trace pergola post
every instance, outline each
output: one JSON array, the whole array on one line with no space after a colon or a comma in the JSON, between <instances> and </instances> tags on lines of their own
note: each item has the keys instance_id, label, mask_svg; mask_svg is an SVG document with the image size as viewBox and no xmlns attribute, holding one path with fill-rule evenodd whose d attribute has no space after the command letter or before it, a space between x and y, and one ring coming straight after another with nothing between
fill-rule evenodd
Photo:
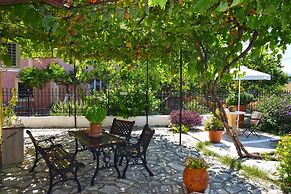
<instances>
[{"instance_id":1,"label":"pergola post","mask_svg":"<svg viewBox=\"0 0 291 194\"><path fill-rule=\"evenodd\" d=\"M179 134L180 132L179 141L179 145L181 145L182 131L182 116L183 102L183 98L182 83L182 51L180 48L180 56L179 54L180 62L180 107L179 122Z\"/></svg>"},{"instance_id":2,"label":"pergola post","mask_svg":"<svg viewBox=\"0 0 291 194\"><path fill-rule=\"evenodd\" d=\"M76 97L77 99L76 95L77 93L76 88L77 84L76 73L76 66L74 62L73 66L74 70L74 126L76 129L77 125L77 114L76 110L77 112L76 103Z\"/></svg>"},{"instance_id":3,"label":"pergola post","mask_svg":"<svg viewBox=\"0 0 291 194\"><path fill-rule=\"evenodd\" d=\"M2 134L3 130L2 132L3 118L3 106L2 91L2 71L0 68L0 186L2 186L2 174L1 176L2 168L2 142L3 144Z\"/></svg>"},{"instance_id":4,"label":"pergola post","mask_svg":"<svg viewBox=\"0 0 291 194\"><path fill-rule=\"evenodd\" d=\"M149 88L148 81L149 74L148 71L148 60L146 63L146 123L148 126L148 119L149 105L149 99L148 92Z\"/></svg>"}]
</instances>

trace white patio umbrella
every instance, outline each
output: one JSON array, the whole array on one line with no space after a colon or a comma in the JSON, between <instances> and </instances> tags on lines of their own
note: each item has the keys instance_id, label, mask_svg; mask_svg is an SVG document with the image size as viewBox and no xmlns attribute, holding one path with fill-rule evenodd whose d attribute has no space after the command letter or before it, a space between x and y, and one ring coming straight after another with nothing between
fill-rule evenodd
<instances>
[{"instance_id":1,"label":"white patio umbrella","mask_svg":"<svg viewBox=\"0 0 291 194\"><path fill-rule=\"evenodd\" d=\"M240 109L240 95L241 91L240 90L240 86L241 80L271 80L271 76L269 74L265 73L255 70L249 68L245 66L240 66L240 68L234 79L234 80L238 80L239 82L238 100L238 112ZM231 69L231 73L237 70L237 69L233 68L235 69ZM237 119L237 129L238 127L238 120L240 119Z\"/></svg>"}]
</instances>

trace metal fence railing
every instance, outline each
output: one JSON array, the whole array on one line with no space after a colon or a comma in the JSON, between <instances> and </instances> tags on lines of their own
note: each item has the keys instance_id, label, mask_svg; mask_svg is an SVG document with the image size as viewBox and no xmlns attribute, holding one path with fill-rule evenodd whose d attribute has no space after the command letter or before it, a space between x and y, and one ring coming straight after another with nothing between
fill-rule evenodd
<instances>
[{"instance_id":1,"label":"metal fence railing","mask_svg":"<svg viewBox=\"0 0 291 194\"><path fill-rule=\"evenodd\" d=\"M54 105L58 104L62 104L66 107L67 115L72 115L74 109L73 105L74 97L74 93L69 90L63 89L38 89L36 90L26 90L18 91L17 98L17 103L15 107L13 107L15 112L18 116L44 116L50 114ZM12 96L12 89L2 88L3 106L7 105ZM76 100L80 102L80 95L76 92ZM88 91L84 91L85 93Z\"/></svg>"},{"instance_id":2,"label":"metal fence railing","mask_svg":"<svg viewBox=\"0 0 291 194\"><path fill-rule=\"evenodd\" d=\"M39 89L31 91L28 90L18 91L18 99L16 107L14 107L15 113L19 116L44 116L53 114L54 115L68 115L66 116L74 115L74 98L74 93L69 90L63 89ZM177 91L163 91L155 97L160 100L160 105L154 109L156 110L149 110L149 114L169 114L173 110L178 110L180 107L180 93ZM200 104L198 100L194 100L203 96L199 93L191 92L183 92L183 109L194 110L202 114L208 113L209 111L206 107ZM4 107L12 97L11 89L2 88L3 102ZM76 96L77 115L82 114L83 106L79 93L77 91ZM273 95L269 93L268 94L255 92L254 95L256 99L260 98L264 96ZM219 94L221 100L222 100L224 103L229 93L227 92ZM284 92L277 93L274 95L291 95L291 91L282 91ZM250 112L254 107L256 103L251 103L247 108ZM82 91L85 95L91 91ZM108 107L108 112L110 112L109 102Z\"/></svg>"}]
</instances>

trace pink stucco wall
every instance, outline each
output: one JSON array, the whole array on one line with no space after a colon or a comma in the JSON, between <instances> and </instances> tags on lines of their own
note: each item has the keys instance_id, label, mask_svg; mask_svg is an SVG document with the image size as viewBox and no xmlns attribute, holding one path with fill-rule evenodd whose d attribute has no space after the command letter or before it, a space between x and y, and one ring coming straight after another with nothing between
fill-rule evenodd
<instances>
[{"instance_id":1,"label":"pink stucco wall","mask_svg":"<svg viewBox=\"0 0 291 194\"><path fill-rule=\"evenodd\" d=\"M9 96L7 91L8 91L13 88L17 88L18 86L17 85L19 81L19 79L17 78L19 71L25 67L31 66L35 66L38 68L43 69L53 62L56 62L65 68L66 71L68 72L73 70L73 67L71 65L67 64L60 59L49 59L39 58L37 59L22 59L20 64L20 68L9 71L3 72L2 77L3 99L4 105L10 98L10 94ZM65 93L66 89L65 86L56 86L57 88L53 88L53 86L55 86L52 82L50 82L46 84L46 85L42 90L34 88L33 91L34 95L30 102L30 106L33 107L49 107L56 100L64 101ZM55 92L53 98L52 95L52 90L56 90L59 89L60 92L59 92L58 96L55 96ZM18 103L22 105L22 106L26 106L25 103L26 105L25 99L20 99L23 101ZM82 87L82 88L86 88L86 84L85 83ZM70 90L73 91L73 86L70 86Z\"/></svg>"}]
</instances>

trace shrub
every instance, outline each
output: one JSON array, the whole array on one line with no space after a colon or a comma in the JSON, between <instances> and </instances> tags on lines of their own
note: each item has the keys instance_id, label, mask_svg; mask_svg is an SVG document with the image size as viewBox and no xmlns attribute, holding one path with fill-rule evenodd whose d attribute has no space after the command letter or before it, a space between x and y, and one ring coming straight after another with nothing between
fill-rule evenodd
<instances>
[{"instance_id":1,"label":"shrub","mask_svg":"<svg viewBox=\"0 0 291 194\"><path fill-rule=\"evenodd\" d=\"M75 108L74 107L75 105L73 100L70 101L66 101L66 102L59 101L53 104L52 105L50 109L50 115L57 116L64 116L69 115L69 111L72 116L74 113ZM76 101L76 109L77 115L83 115L83 113L86 107L86 104L82 101Z\"/></svg>"},{"instance_id":2,"label":"shrub","mask_svg":"<svg viewBox=\"0 0 291 194\"><path fill-rule=\"evenodd\" d=\"M244 92L240 94L240 104L242 105L246 105L250 103L251 102L255 101L255 99L253 95L249 93L245 92ZM226 102L227 106L236 105L238 105L238 93L232 93L227 97Z\"/></svg>"},{"instance_id":3,"label":"shrub","mask_svg":"<svg viewBox=\"0 0 291 194\"><path fill-rule=\"evenodd\" d=\"M186 127L191 128L191 127L201 125L202 121L202 117L196 112L195 111L183 110L182 113L182 125L185 125ZM171 124L176 125L180 124L179 123L180 110L175 110L171 112L170 115Z\"/></svg>"},{"instance_id":4,"label":"shrub","mask_svg":"<svg viewBox=\"0 0 291 194\"><path fill-rule=\"evenodd\" d=\"M16 115L14 111L15 106L16 108L17 98L17 89L15 88L14 87L11 91L12 95L11 99L8 101L7 105L3 107L3 125L6 126L12 126L14 123L16 119Z\"/></svg>"},{"instance_id":5,"label":"shrub","mask_svg":"<svg viewBox=\"0 0 291 194\"><path fill-rule=\"evenodd\" d=\"M207 108L209 107L203 106L205 105L199 103L198 101L194 99L195 100L187 101L185 104L185 109L189 110L194 111L200 114L206 114L212 112Z\"/></svg>"},{"instance_id":6,"label":"shrub","mask_svg":"<svg viewBox=\"0 0 291 194\"><path fill-rule=\"evenodd\" d=\"M109 96L110 102L109 100L110 106L110 114L111 114L115 116L120 116L126 118L130 117L131 116L138 116L145 115L146 105L145 100L146 102L146 94L144 89L140 87L138 87L134 85L126 85L118 87L112 88L111 87ZM155 107L158 107L159 101L158 99L154 97L152 90L149 90L149 111L150 111L157 108Z\"/></svg>"},{"instance_id":7,"label":"shrub","mask_svg":"<svg viewBox=\"0 0 291 194\"><path fill-rule=\"evenodd\" d=\"M276 150L279 162L280 162L278 167L277 168L279 174L282 190L287 193L290 193L291 191L291 136L289 135L284 136L280 142L279 142L277 147Z\"/></svg>"},{"instance_id":8,"label":"shrub","mask_svg":"<svg viewBox=\"0 0 291 194\"><path fill-rule=\"evenodd\" d=\"M274 95L266 97L259 99L259 103L256 105L256 109L262 112L263 112L263 117L261 125L259 125L259 129L263 131L269 132L277 134L287 134L291 132L291 96L289 95L285 95L279 96Z\"/></svg>"},{"instance_id":9,"label":"shrub","mask_svg":"<svg viewBox=\"0 0 291 194\"><path fill-rule=\"evenodd\" d=\"M180 126L178 125L172 125L170 129L170 131L174 132L175 133L179 133L180 131ZM182 125L181 128L181 132L183 133L187 133L189 131L189 127L188 127L184 125Z\"/></svg>"}]
</instances>

